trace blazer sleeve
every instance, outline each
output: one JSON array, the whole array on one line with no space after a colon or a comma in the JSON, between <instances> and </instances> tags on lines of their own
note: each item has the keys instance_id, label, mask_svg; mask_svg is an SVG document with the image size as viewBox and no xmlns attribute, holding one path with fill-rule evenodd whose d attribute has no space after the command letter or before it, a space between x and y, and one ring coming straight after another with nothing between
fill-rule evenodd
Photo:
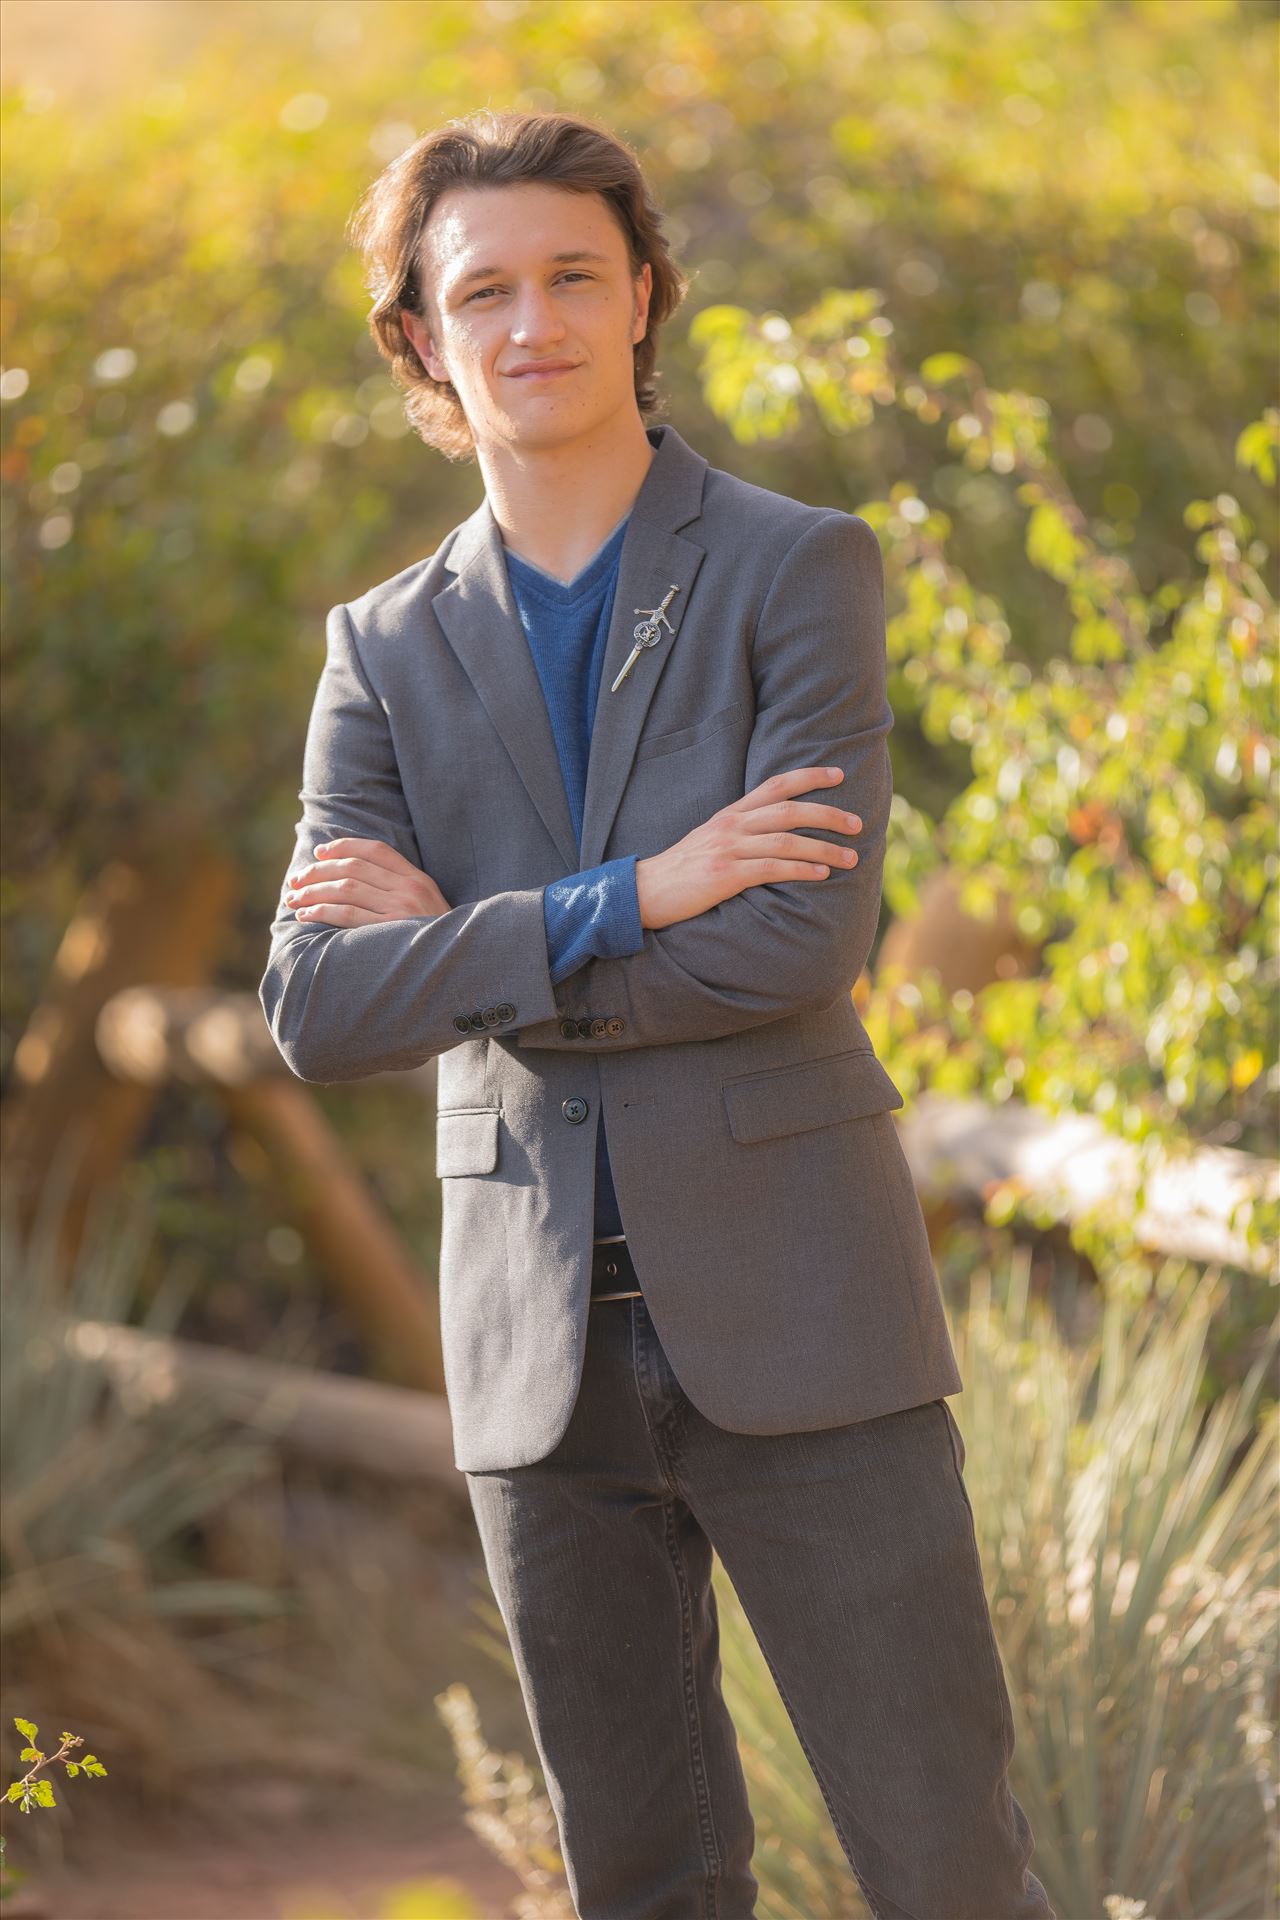
<instances>
[{"instance_id":1,"label":"blazer sleeve","mask_svg":"<svg viewBox=\"0 0 1280 1920\"><path fill-rule=\"evenodd\" d=\"M852 868L833 867L826 878L759 884L691 919L644 933L642 950L630 956L592 959L557 991L557 1017L540 1023L521 1020L519 1046L600 1051L707 1040L803 1011L821 1011L851 989L867 963L878 926L893 775L887 739L894 722L888 699L883 559L875 532L862 517L833 510L812 524L785 555L768 590L752 647L757 716L748 751L745 792L773 774L804 766L840 765L846 778L796 798L825 800L858 814L864 824L858 834L840 834L808 825L796 829L807 836L858 848L859 860ZM625 1026L617 1036L567 1039L558 1019L620 1016Z\"/></svg>"},{"instance_id":2,"label":"blazer sleeve","mask_svg":"<svg viewBox=\"0 0 1280 1920\"><path fill-rule=\"evenodd\" d=\"M270 951L258 994L273 1038L288 1067L301 1080L325 1084L418 1065L480 1032L510 1034L523 1024L550 1021L558 1012L548 964L542 887L504 892L441 914L343 928L299 921L285 901L289 873L313 860L316 845L344 835L384 840L421 869L423 864L400 780L387 715L365 672L348 609L340 604L327 615L327 652L307 730L299 823L270 933Z\"/></svg>"}]
</instances>

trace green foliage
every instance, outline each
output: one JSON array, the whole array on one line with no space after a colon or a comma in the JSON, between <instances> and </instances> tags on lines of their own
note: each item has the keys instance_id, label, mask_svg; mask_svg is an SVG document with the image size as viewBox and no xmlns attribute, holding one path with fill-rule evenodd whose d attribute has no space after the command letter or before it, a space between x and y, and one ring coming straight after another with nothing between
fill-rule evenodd
<instances>
[{"instance_id":1,"label":"green foliage","mask_svg":"<svg viewBox=\"0 0 1280 1920\"><path fill-rule=\"evenodd\" d=\"M886 867L885 897L896 911L909 913L930 870L945 865L961 877L964 910L985 917L1000 895L1017 903L1016 927L1043 962L1036 977L1003 979L944 1007L921 980L885 981L869 1021L905 1093L925 1087L1094 1114L1149 1155L1211 1140L1273 1151L1280 1044L1276 666L1280 625L1268 575L1269 550L1237 499L1227 492L1188 504L1185 569L1145 592L1115 530L1088 518L1053 461L1048 403L989 391L972 359L934 357L934 380L876 349L875 402L948 424L973 469L992 471L1026 512L1025 557L1062 590L1061 647L1023 637L993 590L976 587L946 552L951 519L905 480L857 508L874 524L886 556L895 716L943 753L963 752L969 775L937 821L897 795ZM827 393L862 378L864 333L836 341L807 317L790 326L721 308L705 332L704 378L715 395L768 388L771 363L798 375L787 405L813 409L833 433L845 432L845 409L828 410ZM1137 1252L1133 1224L1144 1202L1142 1185L1076 1227L1077 1244L1112 1272ZM1271 408L1237 440L1241 459L1269 474L1280 412ZM1280 1204L1260 1199L1241 1226L1259 1255L1277 1237ZM757 430L760 409L725 402L727 419L747 439ZM938 375L967 385L960 399L936 384Z\"/></svg>"},{"instance_id":2,"label":"green foliage","mask_svg":"<svg viewBox=\"0 0 1280 1920\"><path fill-rule=\"evenodd\" d=\"M217 830L245 856L259 889L244 911L244 970L251 973L294 806L306 708L322 658L323 609L427 552L480 494L474 468L453 469L409 439L399 400L363 329L365 298L343 225L368 177L417 131L484 101L579 108L634 139L695 282L663 345L675 416L721 465L732 461L703 420L685 326L706 352L728 301L766 316L760 354L710 368L711 409L775 451L748 474L811 499L837 498L891 471L929 498L943 453L884 419L876 397L886 347L957 392L977 365L998 368L999 401L975 438L993 454L1044 429L1012 390L1038 385L1073 429L1062 458L1115 522L1140 514L1147 554L1166 558L1188 492L1218 490L1239 428L1271 381L1275 330L1272 33L1267 8L1208 0L1150 0L1143 8L921 4L900 19L875 0L778 0L703 8L652 0L643 9L508 1L438 0L424 36L421 7L382 0L345 10L301 0L287 7L188 9L181 20L86 19L67 57L68 92L26 86L12 54L0 121L8 161L0 187L6 257L1 533L4 669L12 728L3 773L10 828L6 914L35 915L11 950L10 1022L63 921L68 889L135 834ZM962 501L961 532L993 594L1009 594L1007 543L992 537L991 496L976 489ZM857 446L815 434L778 449L806 387ZM791 323L805 343L789 356L767 331ZM858 357L835 369L823 350L848 336ZM969 461L968 421L949 451Z\"/></svg>"}]
</instances>

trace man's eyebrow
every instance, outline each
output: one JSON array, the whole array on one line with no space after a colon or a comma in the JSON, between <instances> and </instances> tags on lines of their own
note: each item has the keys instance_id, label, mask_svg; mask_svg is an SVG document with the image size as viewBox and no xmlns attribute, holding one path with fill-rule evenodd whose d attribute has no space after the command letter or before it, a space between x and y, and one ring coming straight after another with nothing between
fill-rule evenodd
<instances>
[{"instance_id":1,"label":"man's eyebrow","mask_svg":"<svg viewBox=\"0 0 1280 1920\"><path fill-rule=\"evenodd\" d=\"M560 264L578 261L590 261L594 263L609 264L608 257L588 250L565 250L549 256L549 263ZM453 283L451 290L456 290L476 280L488 278L504 273L504 269L497 265L486 265L471 270Z\"/></svg>"}]
</instances>

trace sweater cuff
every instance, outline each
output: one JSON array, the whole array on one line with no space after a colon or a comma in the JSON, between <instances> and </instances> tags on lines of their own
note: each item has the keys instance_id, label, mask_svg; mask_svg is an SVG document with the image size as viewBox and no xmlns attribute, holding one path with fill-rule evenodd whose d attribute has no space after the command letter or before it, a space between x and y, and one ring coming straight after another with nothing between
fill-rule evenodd
<instances>
[{"instance_id":1,"label":"sweater cuff","mask_svg":"<svg viewBox=\"0 0 1280 1920\"><path fill-rule=\"evenodd\" d=\"M621 958L642 950L645 932L641 924L636 876L637 855L626 855L547 885L542 892L550 976L556 985L591 958Z\"/></svg>"}]
</instances>

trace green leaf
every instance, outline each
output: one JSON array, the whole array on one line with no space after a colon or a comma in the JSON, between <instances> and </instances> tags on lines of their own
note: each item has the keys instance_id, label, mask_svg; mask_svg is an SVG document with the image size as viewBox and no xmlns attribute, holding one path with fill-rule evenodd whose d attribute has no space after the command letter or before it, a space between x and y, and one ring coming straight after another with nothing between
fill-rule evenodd
<instances>
[{"instance_id":1,"label":"green leaf","mask_svg":"<svg viewBox=\"0 0 1280 1920\"><path fill-rule=\"evenodd\" d=\"M744 308L727 304L718 304L703 309L695 316L690 325L688 338L693 345L703 347L740 337L751 327L753 316Z\"/></svg>"},{"instance_id":2,"label":"green leaf","mask_svg":"<svg viewBox=\"0 0 1280 1920\"><path fill-rule=\"evenodd\" d=\"M1026 538L1027 555L1034 565L1060 581L1069 581L1075 572L1082 550L1082 545L1057 506L1046 502L1034 508L1029 519Z\"/></svg>"},{"instance_id":3,"label":"green leaf","mask_svg":"<svg viewBox=\"0 0 1280 1920\"><path fill-rule=\"evenodd\" d=\"M1263 417L1252 422L1241 431L1235 444L1235 457L1238 465L1256 471L1260 478L1268 484L1275 482L1277 470L1276 453L1280 445L1280 409L1267 409Z\"/></svg>"},{"instance_id":4,"label":"green leaf","mask_svg":"<svg viewBox=\"0 0 1280 1920\"><path fill-rule=\"evenodd\" d=\"M962 377L973 379L979 375L979 370L971 359L957 352L939 352L925 358L920 365L921 376L930 384L944 384L950 380Z\"/></svg>"},{"instance_id":5,"label":"green leaf","mask_svg":"<svg viewBox=\"0 0 1280 1920\"><path fill-rule=\"evenodd\" d=\"M1078 621L1073 628L1070 637L1070 646L1073 656L1083 664L1094 664L1123 658L1127 650L1124 639L1114 622L1100 615L1091 615Z\"/></svg>"}]
</instances>

